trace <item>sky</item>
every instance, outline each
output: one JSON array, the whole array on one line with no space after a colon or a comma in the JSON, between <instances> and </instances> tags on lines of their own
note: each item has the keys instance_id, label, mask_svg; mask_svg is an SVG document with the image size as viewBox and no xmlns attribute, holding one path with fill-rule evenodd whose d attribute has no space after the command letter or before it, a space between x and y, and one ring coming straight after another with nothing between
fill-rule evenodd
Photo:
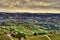
<instances>
[{"instance_id":1,"label":"sky","mask_svg":"<svg viewBox=\"0 0 60 40\"><path fill-rule=\"evenodd\" d=\"M0 0L0 12L39 12L39 13L41 12L46 13L44 12L51 13L60 13L60 0Z\"/></svg>"}]
</instances>

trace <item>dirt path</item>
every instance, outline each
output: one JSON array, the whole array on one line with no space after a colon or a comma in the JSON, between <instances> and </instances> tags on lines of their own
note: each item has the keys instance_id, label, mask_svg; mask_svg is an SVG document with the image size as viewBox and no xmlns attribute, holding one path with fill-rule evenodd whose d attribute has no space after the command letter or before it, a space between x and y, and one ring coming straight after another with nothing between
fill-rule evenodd
<instances>
[{"instance_id":1,"label":"dirt path","mask_svg":"<svg viewBox=\"0 0 60 40\"><path fill-rule=\"evenodd\" d=\"M48 35L44 35L49 39L47 40L51 40L51 39Z\"/></svg>"}]
</instances>

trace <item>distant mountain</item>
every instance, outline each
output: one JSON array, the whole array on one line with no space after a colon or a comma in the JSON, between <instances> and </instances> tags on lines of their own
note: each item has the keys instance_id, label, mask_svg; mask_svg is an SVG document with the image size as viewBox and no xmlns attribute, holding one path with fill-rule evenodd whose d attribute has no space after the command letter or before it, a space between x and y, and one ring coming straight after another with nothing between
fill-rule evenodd
<instances>
[{"instance_id":1,"label":"distant mountain","mask_svg":"<svg viewBox=\"0 0 60 40\"><path fill-rule=\"evenodd\" d=\"M32 13L34 14L30 13L17 13L19 12L15 13L12 13L0 12L0 16L3 16L1 17L6 16L7 16L11 17L9 16L13 17L11 16L19 17L17 16L26 17L60 17L60 14L48 13Z\"/></svg>"}]
</instances>

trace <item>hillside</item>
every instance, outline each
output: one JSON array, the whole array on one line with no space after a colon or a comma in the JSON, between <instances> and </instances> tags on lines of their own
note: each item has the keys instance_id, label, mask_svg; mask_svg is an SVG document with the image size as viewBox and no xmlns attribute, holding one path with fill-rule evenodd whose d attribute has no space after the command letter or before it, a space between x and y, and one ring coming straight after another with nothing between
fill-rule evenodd
<instances>
[{"instance_id":1,"label":"hillside","mask_svg":"<svg viewBox=\"0 0 60 40\"><path fill-rule=\"evenodd\" d=\"M45 36L34 36L36 37L32 36L30 37L28 37L27 40L47 40L49 39ZM60 40L60 34L57 34L53 35L48 35L48 37L52 40Z\"/></svg>"},{"instance_id":2,"label":"hillside","mask_svg":"<svg viewBox=\"0 0 60 40\"><path fill-rule=\"evenodd\" d=\"M57 35L47 35L53 40L60 40L60 34L55 34Z\"/></svg>"},{"instance_id":3,"label":"hillside","mask_svg":"<svg viewBox=\"0 0 60 40\"><path fill-rule=\"evenodd\" d=\"M49 40L50 39L50 40L60 40L60 38L59 38L60 36L59 36L60 35L60 14L46 13L45 14L42 14L42 13L34 13L32 14L32 13L5 13L5 12L0 12L0 35L2 35L2 39L1 36L0 37L2 40L6 38L7 39L7 37L4 37L10 35L8 38L8 40L13 39L16 40L19 39L20 37L24 37L25 38L25 36L27 36L27 38L25 40ZM48 34L50 34L48 35ZM13 37L11 38L11 37ZM13 36L12 36L13 35ZM9 38L10 38L10 39Z\"/></svg>"},{"instance_id":4,"label":"hillside","mask_svg":"<svg viewBox=\"0 0 60 40\"><path fill-rule=\"evenodd\" d=\"M27 38L23 40L49 40L46 36L42 35L38 36L27 36ZM60 40L60 34L55 34L53 35L46 35L52 40ZM4 39L9 40L11 39L6 39L7 37L0 36L0 39L5 38L2 40L6 40ZM18 40L16 39L14 38L14 40Z\"/></svg>"},{"instance_id":5,"label":"hillside","mask_svg":"<svg viewBox=\"0 0 60 40\"><path fill-rule=\"evenodd\" d=\"M60 28L60 14L47 13L32 13L34 14L30 13L9 13L5 12L7 13L3 12L0 12L0 19L1 23L3 21L8 21L9 20L14 22L18 20L23 20L21 21L26 22L30 24L32 23L33 24L39 25L45 27L43 28L47 28L44 30L50 30L48 31L53 30L57 30L59 34L60 30L59 32Z\"/></svg>"}]
</instances>

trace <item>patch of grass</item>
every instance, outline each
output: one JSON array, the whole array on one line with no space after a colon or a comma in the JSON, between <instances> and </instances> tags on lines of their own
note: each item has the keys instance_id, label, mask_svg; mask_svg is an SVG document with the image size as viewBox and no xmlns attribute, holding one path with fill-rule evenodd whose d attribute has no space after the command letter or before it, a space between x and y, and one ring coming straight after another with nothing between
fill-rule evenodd
<instances>
[{"instance_id":1,"label":"patch of grass","mask_svg":"<svg viewBox=\"0 0 60 40\"><path fill-rule=\"evenodd\" d=\"M23 40L48 40L48 38L46 36L42 35L38 36L27 36L26 39ZM51 39L52 40L60 40L60 34L53 34L55 35L51 34L53 35L48 35ZM9 37L2 35L0 35L0 40L11 40ZM15 40L19 40L17 38L13 38Z\"/></svg>"},{"instance_id":2,"label":"patch of grass","mask_svg":"<svg viewBox=\"0 0 60 40\"><path fill-rule=\"evenodd\" d=\"M0 35L0 40L11 40L9 37L2 35Z\"/></svg>"},{"instance_id":3,"label":"patch of grass","mask_svg":"<svg viewBox=\"0 0 60 40\"><path fill-rule=\"evenodd\" d=\"M47 35L53 40L60 40L60 34L56 34L54 35Z\"/></svg>"},{"instance_id":4,"label":"patch of grass","mask_svg":"<svg viewBox=\"0 0 60 40\"><path fill-rule=\"evenodd\" d=\"M24 40L49 40L44 36L28 36L27 39Z\"/></svg>"}]
</instances>

